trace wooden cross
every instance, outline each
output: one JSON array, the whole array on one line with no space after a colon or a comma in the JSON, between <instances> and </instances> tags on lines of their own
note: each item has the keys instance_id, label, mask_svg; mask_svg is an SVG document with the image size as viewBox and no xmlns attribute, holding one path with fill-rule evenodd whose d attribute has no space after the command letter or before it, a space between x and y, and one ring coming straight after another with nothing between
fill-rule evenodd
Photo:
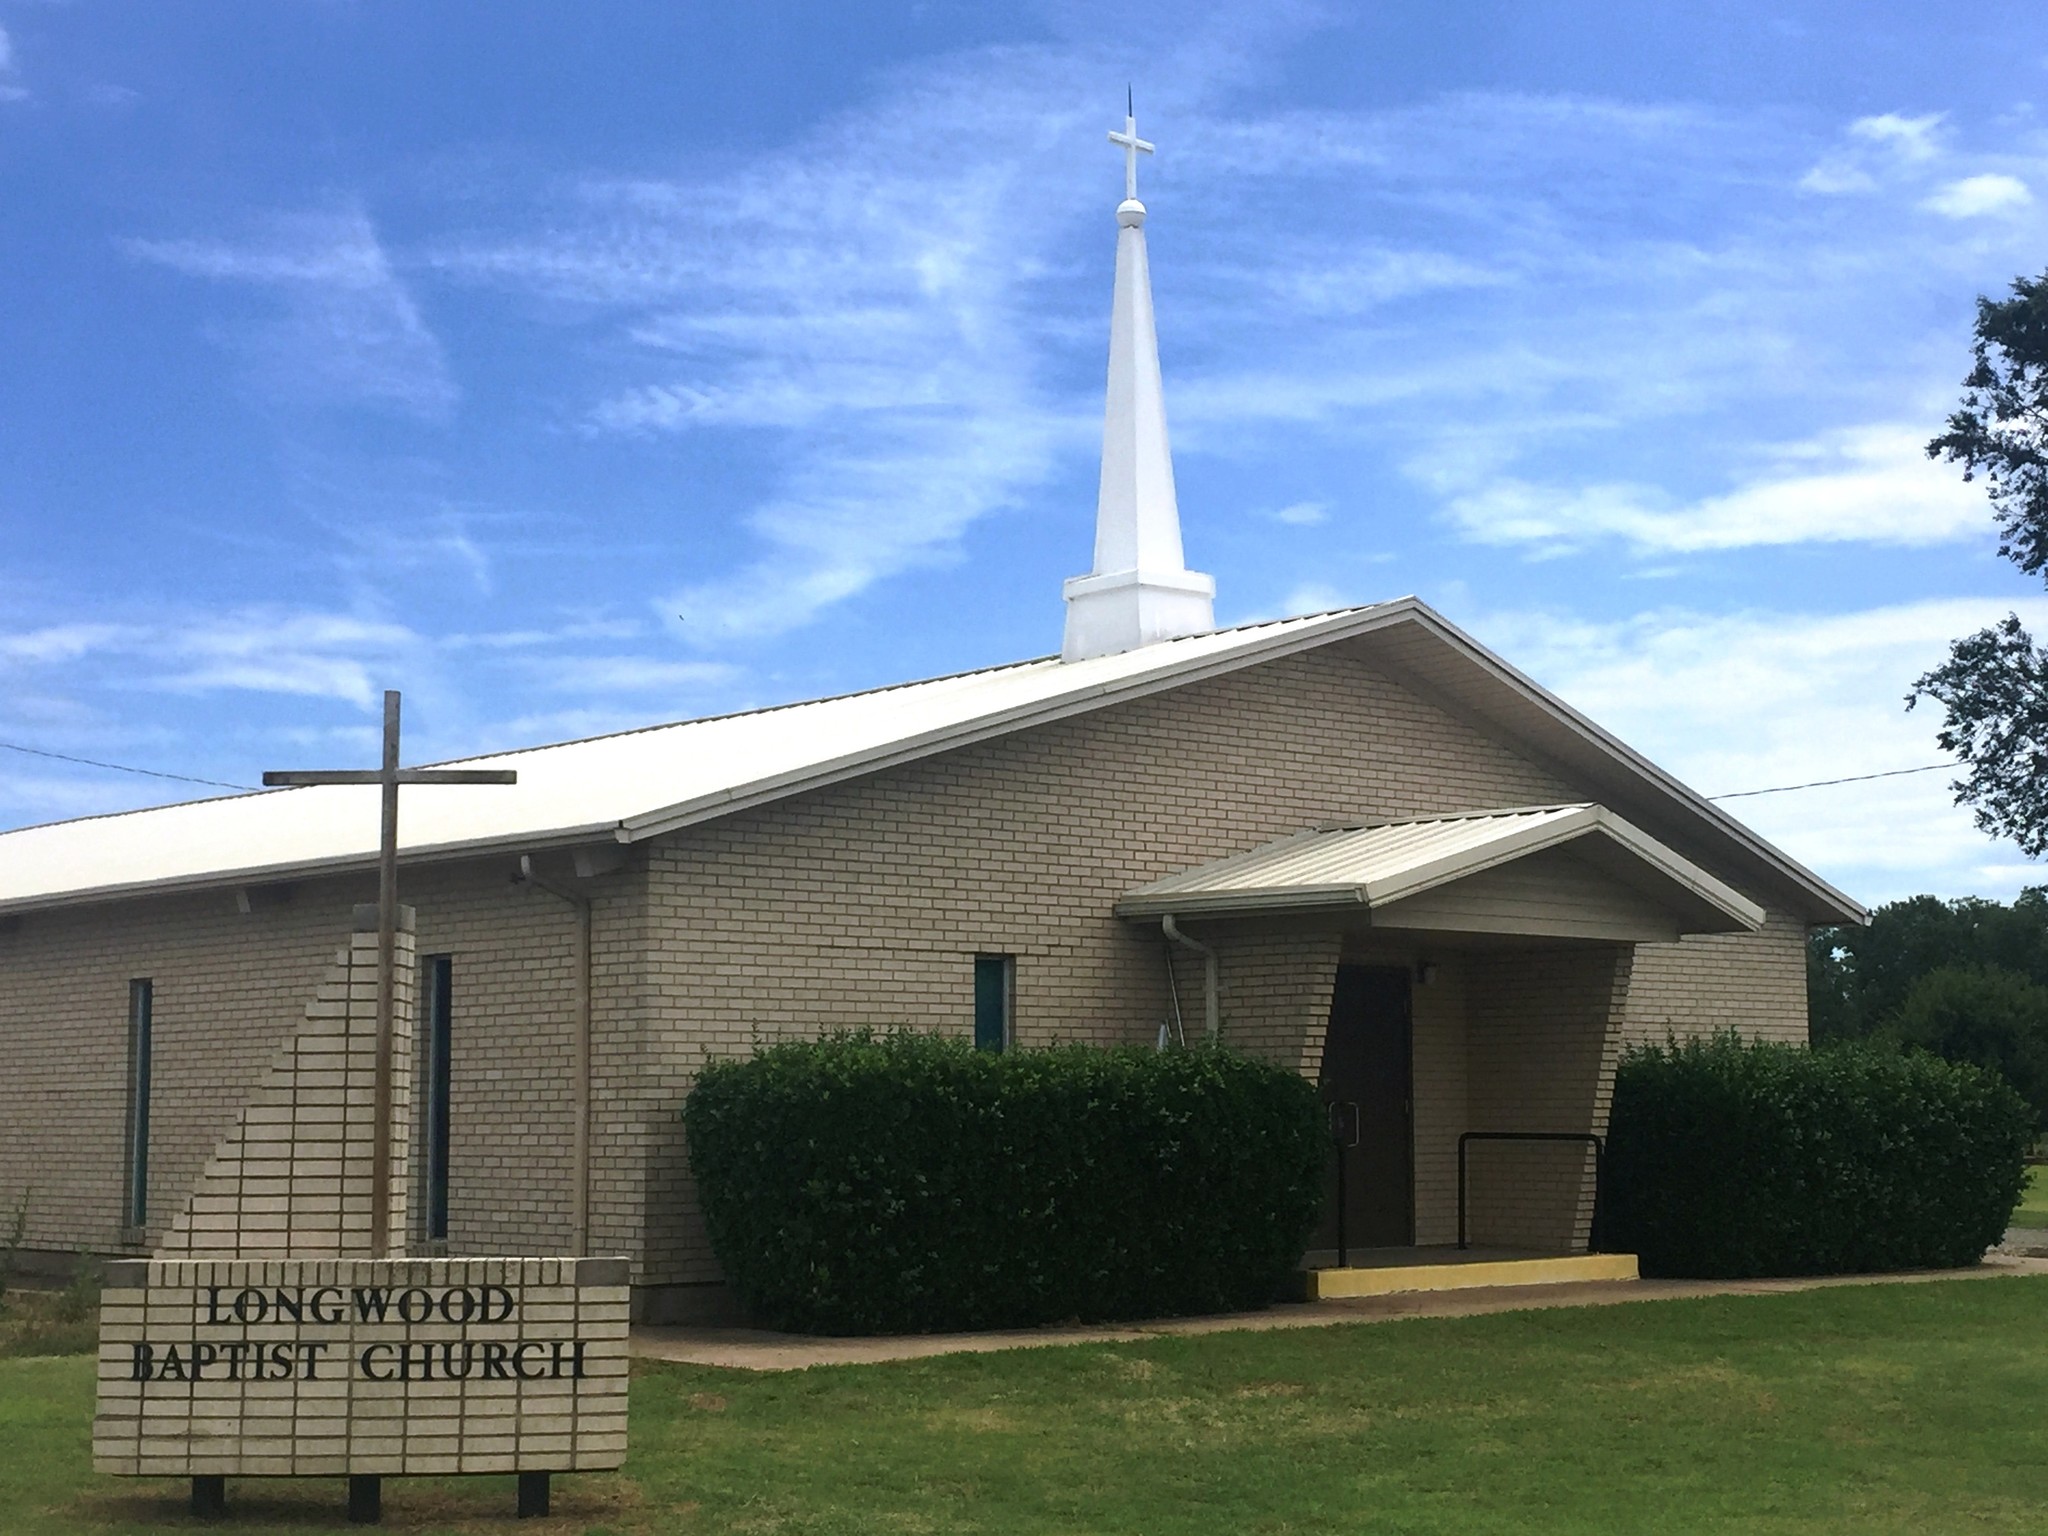
<instances>
[{"instance_id":1,"label":"wooden cross","mask_svg":"<svg viewBox=\"0 0 2048 1536\"><path fill-rule=\"evenodd\" d=\"M1127 92L1127 117L1124 132L1110 131L1108 139L1124 149L1126 160L1126 200L1135 200L1137 196L1137 157L1139 153L1155 153L1155 145L1137 137L1133 104Z\"/></svg>"},{"instance_id":2,"label":"wooden cross","mask_svg":"<svg viewBox=\"0 0 2048 1536\"><path fill-rule=\"evenodd\" d=\"M390 1212L395 944L398 906L397 873L399 786L431 784L514 784L517 778L515 771L478 769L404 769L399 766L400 694L396 690L384 692L382 765L378 770L268 771L261 776L264 786L377 785L383 790L379 868L379 958L376 1055L374 1073L371 1244L374 1258L391 1256Z\"/></svg>"}]
</instances>

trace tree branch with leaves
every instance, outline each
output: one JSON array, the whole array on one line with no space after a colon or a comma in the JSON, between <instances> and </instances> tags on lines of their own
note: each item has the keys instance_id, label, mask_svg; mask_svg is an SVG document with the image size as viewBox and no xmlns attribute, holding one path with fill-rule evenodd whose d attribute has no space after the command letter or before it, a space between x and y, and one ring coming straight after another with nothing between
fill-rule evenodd
<instances>
[{"instance_id":1,"label":"tree branch with leaves","mask_svg":"<svg viewBox=\"0 0 2048 1536\"><path fill-rule=\"evenodd\" d=\"M1945 431L1927 444L1927 455L1962 465L1966 483L1982 476L2000 524L1999 553L2027 573L2048 578L2048 271L2036 279L2016 278L2010 298L1978 298L1972 369L1964 380L1965 396ZM2003 621L1953 643L1947 662L1920 677L1906 700L1909 710L1924 697L1942 705L1946 716L1936 739L1969 770L1954 786L1958 803L1971 805L1978 826L1990 835L2008 837L2035 858L2048 851L2048 652L2036 645L2015 613Z\"/></svg>"}]
</instances>

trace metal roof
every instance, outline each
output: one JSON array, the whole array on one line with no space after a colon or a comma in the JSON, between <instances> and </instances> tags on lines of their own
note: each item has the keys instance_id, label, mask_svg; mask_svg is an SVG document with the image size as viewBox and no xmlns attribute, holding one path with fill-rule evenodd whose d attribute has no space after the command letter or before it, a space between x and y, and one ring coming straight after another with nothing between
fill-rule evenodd
<instances>
[{"instance_id":1,"label":"metal roof","mask_svg":"<svg viewBox=\"0 0 2048 1536\"><path fill-rule=\"evenodd\" d=\"M1225 670L1341 632L1369 610L1353 610L1190 637L1070 664L1049 658L827 699L465 760L466 765L515 769L517 785L474 789L424 788L404 794L400 852L408 858L604 841L630 842L807 788ZM151 891L289 877L366 866L375 860L379 790L372 786L322 786L222 797L0 833L0 910Z\"/></svg>"},{"instance_id":2,"label":"metal roof","mask_svg":"<svg viewBox=\"0 0 2048 1536\"><path fill-rule=\"evenodd\" d=\"M673 724L466 760L519 772L516 787L417 790L405 797L401 851L407 862L607 841L629 843L905 762L1340 641L1358 641L1376 669L1509 736L1686 852L1767 880L1812 921L1863 920L1865 909L1459 632L1416 598L1187 637L1069 664L1050 658L773 709ZM0 832L0 911L368 868L374 865L378 791L373 787L326 786L233 796Z\"/></svg>"},{"instance_id":3,"label":"metal roof","mask_svg":"<svg viewBox=\"0 0 2048 1536\"><path fill-rule=\"evenodd\" d=\"M1378 909L1546 849L1597 838L1609 855L1623 855L1622 878L1651 887L1706 916L1686 931L1758 930L1766 917L1763 908L1600 805L1586 803L1308 831L1162 879L1127 894L1114 907L1120 916L1213 916L1324 908Z\"/></svg>"}]
</instances>

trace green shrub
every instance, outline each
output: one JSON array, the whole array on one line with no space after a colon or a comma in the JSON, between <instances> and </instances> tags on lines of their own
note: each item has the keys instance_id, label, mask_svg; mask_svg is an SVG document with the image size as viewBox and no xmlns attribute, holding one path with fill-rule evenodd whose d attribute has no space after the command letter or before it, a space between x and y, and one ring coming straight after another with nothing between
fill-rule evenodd
<instances>
[{"instance_id":1,"label":"green shrub","mask_svg":"<svg viewBox=\"0 0 2048 1536\"><path fill-rule=\"evenodd\" d=\"M1638 1253L1645 1274L1717 1278L1953 1267L1973 1264L2001 1238L2021 1192L2034 1121L2026 1104L2001 1077L1975 1066L1859 1045L1814 1051L1782 1044L1747 1045L1727 1036L1630 1052L1617 1072L1603 1183L1603 1246Z\"/></svg>"},{"instance_id":2,"label":"green shrub","mask_svg":"<svg viewBox=\"0 0 2048 1536\"><path fill-rule=\"evenodd\" d=\"M938 1035L853 1033L769 1048L748 1061L711 1064L699 1077L684 1111L690 1157L713 1247L732 1285L765 1324L825 1333L914 1332L1205 1312L1264 1305L1298 1260L1320 1209L1324 1153L1315 1089L1292 1072L1232 1053L1071 1047L993 1054Z\"/></svg>"}]
</instances>

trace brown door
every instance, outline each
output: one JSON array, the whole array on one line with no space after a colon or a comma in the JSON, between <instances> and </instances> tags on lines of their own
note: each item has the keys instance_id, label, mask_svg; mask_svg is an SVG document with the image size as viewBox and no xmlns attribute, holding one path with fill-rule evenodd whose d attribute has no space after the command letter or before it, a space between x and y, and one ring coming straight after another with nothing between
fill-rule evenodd
<instances>
[{"instance_id":1,"label":"brown door","mask_svg":"<svg viewBox=\"0 0 2048 1536\"><path fill-rule=\"evenodd\" d=\"M1351 1249L1413 1244L1413 1188L1410 972L1405 968L1345 966L1338 969L1322 1062L1320 1087L1327 1114L1333 1105L1357 1106L1335 1111L1334 1120L1357 1141L1345 1154L1346 1238ZM1325 1218L1317 1247L1337 1247L1338 1152L1332 1147L1326 1179Z\"/></svg>"}]
</instances>

